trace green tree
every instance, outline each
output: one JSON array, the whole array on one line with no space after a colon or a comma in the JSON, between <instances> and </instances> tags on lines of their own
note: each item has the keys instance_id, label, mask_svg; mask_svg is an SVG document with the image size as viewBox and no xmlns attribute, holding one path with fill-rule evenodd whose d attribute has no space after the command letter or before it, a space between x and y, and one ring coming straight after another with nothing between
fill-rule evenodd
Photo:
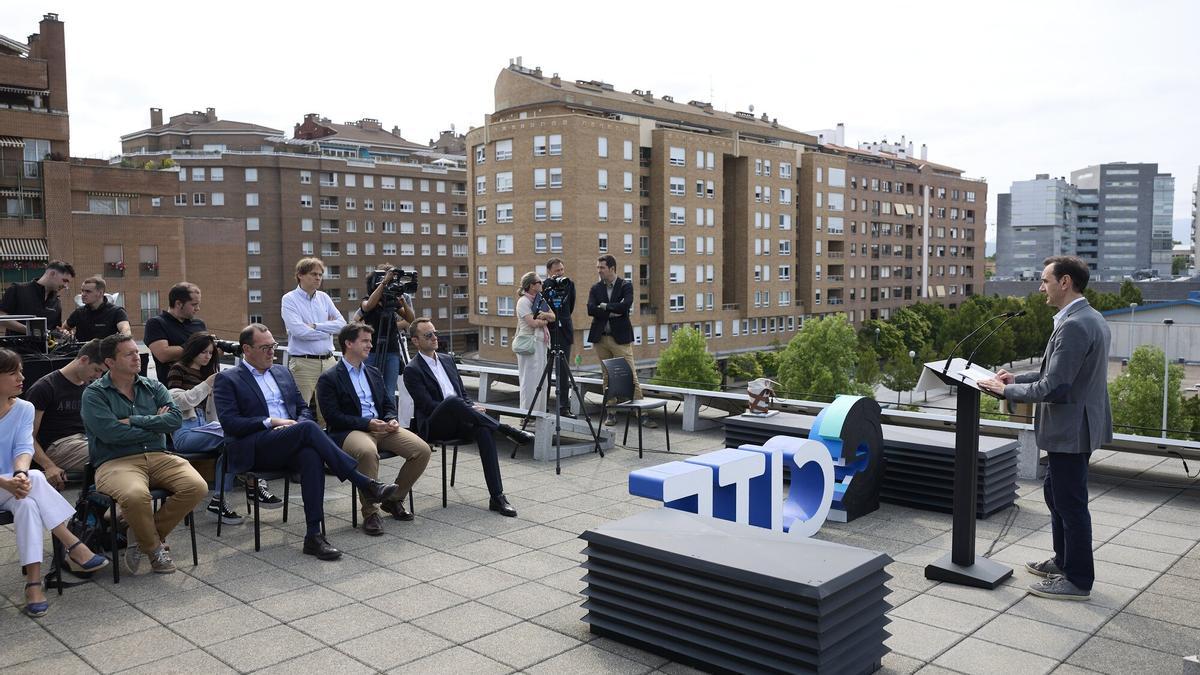
<instances>
[{"instance_id":1,"label":"green tree","mask_svg":"<svg viewBox=\"0 0 1200 675\"><path fill-rule=\"evenodd\" d=\"M779 361L781 350L777 349L772 351L758 351L754 352L754 358L761 370L761 376L772 378L777 378L779 366Z\"/></svg>"},{"instance_id":2,"label":"green tree","mask_svg":"<svg viewBox=\"0 0 1200 675\"><path fill-rule=\"evenodd\" d=\"M942 340L947 346L938 353L947 354L954 345L1000 312L1008 311L1009 301L995 297L979 296L971 296L958 307L957 311L949 315L943 325ZM999 325L1001 318L997 320L965 341L955 356L965 357L977 349L973 361L987 367L992 367L1013 360L1015 336L1010 322L999 329L995 334L988 337L988 333Z\"/></svg>"},{"instance_id":3,"label":"green tree","mask_svg":"<svg viewBox=\"0 0 1200 675\"><path fill-rule=\"evenodd\" d=\"M749 353L740 353L732 356L728 359L726 369L726 375L730 380L739 381L749 381L763 376L763 370L756 358L755 354Z\"/></svg>"},{"instance_id":4,"label":"green tree","mask_svg":"<svg viewBox=\"0 0 1200 675\"><path fill-rule=\"evenodd\" d=\"M882 380L884 385L893 390L898 392L911 390L916 384L921 373L922 364L916 362L916 358L909 358L906 351L902 354L898 354L884 362L882 372Z\"/></svg>"},{"instance_id":5,"label":"green tree","mask_svg":"<svg viewBox=\"0 0 1200 675\"><path fill-rule=\"evenodd\" d=\"M931 344L933 339L932 327L927 317L909 307L905 307L894 312L888 322L899 330L903 337L904 342L908 350L920 353L927 344Z\"/></svg>"},{"instance_id":6,"label":"green tree","mask_svg":"<svg viewBox=\"0 0 1200 675\"><path fill-rule=\"evenodd\" d=\"M721 382L721 377L715 358L707 351L705 338L702 333L689 326L681 328L671 335L671 344L660 354L655 377L651 379L654 384L712 390L718 390Z\"/></svg>"},{"instance_id":7,"label":"green tree","mask_svg":"<svg viewBox=\"0 0 1200 675\"><path fill-rule=\"evenodd\" d=\"M873 396L872 387L854 381L858 363L857 344L854 328L843 314L834 314L819 318L808 320L780 354L778 378L785 392L792 396L832 398L838 394L857 394Z\"/></svg>"},{"instance_id":8,"label":"green tree","mask_svg":"<svg viewBox=\"0 0 1200 675\"><path fill-rule=\"evenodd\" d=\"M941 305L923 302L918 302L906 308L907 310L917 314L925 320L929 327L929 333L935 353L943 353L953 345L953 341L946 343L946 337L944 333L944 325L949 315L948 310Z\"/></svg>"},{"instance_id":9,"label":"green tree","mask_svg":"<svg viewBox=\"0 0 1200 675\"><path fill-rule=\"evenodd\" d=\"M1018 317L1012 321L1014 337L1014 358L1032 358L1043 354L1053 328L1053 316L1058 310L1046 303L1046 295L1039 292L1034 292L1025 297L1020 306L1026 312L1026 316Z\"/></svg>"},{"instance_id":10,"label":"green tree","mask_svg":"<svg viewBox=\"0 0 1200 675\"><path fill-rule=\"evenodd\" d=\"M1118 432L1158 436L1162 421L1164 355L1162 350L1152 345L1143 345L1136 348L1126 370L1108 386L1114 423ZM1168 429L1190 431L1192 422L1185 417L1180 387L1185 371L1181 365L1170 365L1167 391L1168 412L1167 419ZM1178 438L1189 438L1188 434L1175 432L1169 436ZM1122 429L1120 425L1139 428Z\"/></svg>"},{"instance_id":11,"label":"green tree","mask_svg":"<svg viewBox=\"0 0 1200 675\"><path fill-rule=\"evenodd\" d=\"M1121 283L1118 293L1121 307L1127 307L1131 303L1138 303L1139 305L1143 303L1143 297L1140 288L1132 281L1127 279ZM1186 267L1186 256L1184 258Z\"/></svg>"}]
</instances>

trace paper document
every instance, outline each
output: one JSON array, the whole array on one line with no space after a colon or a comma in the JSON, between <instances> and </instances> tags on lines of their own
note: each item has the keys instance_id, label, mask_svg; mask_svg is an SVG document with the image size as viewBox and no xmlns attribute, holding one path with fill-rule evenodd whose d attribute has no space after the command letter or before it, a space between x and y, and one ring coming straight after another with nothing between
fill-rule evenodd
<instances>
[{"instance_id":1,"label":"paper document","mask_svg":"<svg viewBox=\"0 0 1200 675\"><path fill-rule=\"evenodd\" d=\"M996 374L980 366L973 365L968 368L961 369L953 371L955 375L976 382L987 379L995 378Z\"/></svg>"}]
</instances>

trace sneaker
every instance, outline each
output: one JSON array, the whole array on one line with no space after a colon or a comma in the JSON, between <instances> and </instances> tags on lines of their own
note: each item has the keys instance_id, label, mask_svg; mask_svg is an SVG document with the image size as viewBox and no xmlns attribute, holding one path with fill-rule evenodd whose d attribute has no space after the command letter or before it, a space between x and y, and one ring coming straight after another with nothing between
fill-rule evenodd
<instances>
[{"instance_id":1,"label":"sneaker","mask_svg":"<svg viewBox=\"0 0 1200 675\"><path fill-rule=\"evenodd\" d=\"M1040 581L1036 582L1027 587L1030 593L1039 597L1051 599L1086 601L1090 596L1090 591L1084 590L1076 586L1064 576L1052 576Z\"/></svg>"},{"instance_id":2,"label":"sneaker","mask_svg":"<svg viewBox=\"0 0 1200 675\"><path fill-rule=\"evenodd\" d=\"M125 565L130 574L135 575L145 573L146 569L147 557L145 553L141 551L134 539L130 535L124 556Z\"/></svg>"},{"instance_id":3,"label":"sneaker","mask_svg":"<svg viewBox=\"0 0 1200 675\"><path fill-rule=\"evenodd\" d=\"M616 419L615 414L609 413L607 417L603 423L607 426L616 426Z\"/></svg>"},{"instance_id":4,"label":"sneaker","mask_svg":"<svg viewBox=\"0 0 1200 675\"><path fill-rule=\"evenodd\" d=\"M149 556L151 568L155 574L168 574L173 573L177 570L169 551L164 545L161 545Z\"/></svg>"},{"instance_id":5,"label":"sneaker","mask_svg":"<svg viewBox=\"0 0 1200 675\"><path fill-rule=\"evenodd\" d=\"M248 484L246 487L248 500L258 500L260 508L267 509L272 509L281 508L283 504L282 500L270 491L266 480L258 479L256 488Z\"/></svg>"},{"instance_id":6,"label":"sneaker","mask_svg":"<svg viewBox=\"0 0 1200 675\"><path fill-rule=\"evenodd\" d=\"M219 498L212 498L209 503L206 510L216 518L218 518L223 524L232 525L237 525L242 523L245 518L236 512L221 505Z\"/></svg>"},{"instance_id":7,"label":"sneaker","mask_svg":"<svg viewBox=\"0 0 1200 675\"><path fill-rule=\"evenodd\" d=\"M1032 574L1045 578L1053 576L1060 576L1063 574L1062 570L1058 567L1053 558L1040 562L1027 562L1025 565L1026 570Z\"/></svg>"},{"instance_id":8,"label":"sneaker","mask_svg":"<svg viewBox=\"0 0 1200 675\"><path fill-rule=\"evenodd\" d=\"M659 426L656 421L645 416L642 420L642 427L650 429L655 429Z\"/></svg>"}]
</instances>

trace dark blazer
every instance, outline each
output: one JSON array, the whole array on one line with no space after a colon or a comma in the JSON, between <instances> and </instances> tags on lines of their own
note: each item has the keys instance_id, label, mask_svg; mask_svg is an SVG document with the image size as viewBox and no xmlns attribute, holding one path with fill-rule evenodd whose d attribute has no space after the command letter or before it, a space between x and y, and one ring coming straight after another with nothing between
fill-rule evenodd
<instances>
[{"instance_id":1,"label":"dark blazer","mask_svg":"<svg viewBox=\"0 0 1200 675\"><path fill-rule=\"evenodd\" d=\"M619 276L615 280L611 302L608 298L607 288L602 281L596 283L590 290L587 305L588 314L593 317L588 337L589 342L595 344L601 339L606 318L608 320L611 335L618 344L628 344L633 342L633 331L629 316L633 301L633 288L629 282ZM608 303L606 310L602 310L597 306L602 303Z\"/></svg>"},{"instance_id":2,"label":"dark blazer","mask_svg":"<svg viewBox=\"0 0 1200 675\"><path fill-rule=\"evenodd\" d=\"M246 366L239 363L235 368L221 371L214 381L213 395L219 419L225 434L229 460L227 470L233 473L242 473L254 467L255 445L261 434L269 432L264 423L270 416L261 390ZM303 401L293 377L286 367L274 364L269 371L280 389L282 398L289 418L298 421L316 421L312 411Z\"/></svg>"},{"instance_id":3,"label":"dark blazer","mask_svg":"<svg viewBox=\"0 0 1200 675\"><path fill-rule=\"evenodd\" d=\"M318 406L325 420L328 434L340 446L351 431L366 431L372 418L361 416L361 402L344 363L340 363L322 373L317 382L316 391ZM397 419L394 395L389 395L380 370L372 366L366 366L364 370L375 406L378 419L387 421Z\"/></svg>"},{"instance_id":4,"label":"dark blazer","mask_svg":"<svg viewBox=\"0 0 1200 675\"><path fill-rule=\"evenodd\" d=\"M1014 383L1004 387L1004 397L1012 401L1036 403L1035 438L1038 447L1048 452L1073 453L1088 453L1113 440L1113 424L1107 384L1107 365L1111 336L1108 322L1084 299L1073 305L1053 333L1046 347L1039 372L1018 374Z\"/></svg>"},{"instance_id":5,"label":"dark blazer","mask_svg":"<svg viewBox=\"0 0 1200 675\"><path fill-rule=\"evenodd\" d=\"M573 345L574 333L574 329L572 315L574 311L576 302L576 289L573 281L567 278L566 283L567 290L563 298L561 309L551 308L555 312L559 333L564 344L569 345Z\"/></svg>"},{"instance_id":6,"label":"dark blazer","mask_svg":"<svg viewBox=\"0 0 1200 675\"><path fill-rule=\"evenodd\" d=\"M405 367L403 373L404 384L414 403L414 415L413 426L419 436L427 439L429 420L437 406L443 399L441 388L435 376L423 356L417 353ZM460 376L452 359L449 355L438 353L437 357L448 376L459 398L471 405L475 402L467 396Z\"/></svg>"}]
</instances>

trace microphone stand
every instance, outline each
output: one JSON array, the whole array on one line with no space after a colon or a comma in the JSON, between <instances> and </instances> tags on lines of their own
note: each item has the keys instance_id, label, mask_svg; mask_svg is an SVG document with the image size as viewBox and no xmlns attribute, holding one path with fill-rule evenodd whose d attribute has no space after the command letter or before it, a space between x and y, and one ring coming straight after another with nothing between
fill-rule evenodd
<instances>
[{"instance_id":1,"label":"microphone stand","mask_svg":"<svg viewBox=\"0 0 1200 675\"><path fill-rule=\"evenodd\" d=\"M1026 311L1022 310L1021 311L1006 313L1004 320L981 340L967 358L966 368L970 368L973 358L980 348L986 343L988 339L1002 328L1009 320L1025 315Z\"/></svg>"},{"instance_id":2,"label":"microphone stand","mask_svg":"<svg viewBox=\"0 0 1200 675\"><path fill-rule=\"evenodd\" d=\"M1009 318L1012 313L1006 312L990 318L963 338L958 341L947 357L942 373L943 375L947 375L953 355L962 344L989 324L997 319L1005 318Z\"/></svg>"}]
</instances>

